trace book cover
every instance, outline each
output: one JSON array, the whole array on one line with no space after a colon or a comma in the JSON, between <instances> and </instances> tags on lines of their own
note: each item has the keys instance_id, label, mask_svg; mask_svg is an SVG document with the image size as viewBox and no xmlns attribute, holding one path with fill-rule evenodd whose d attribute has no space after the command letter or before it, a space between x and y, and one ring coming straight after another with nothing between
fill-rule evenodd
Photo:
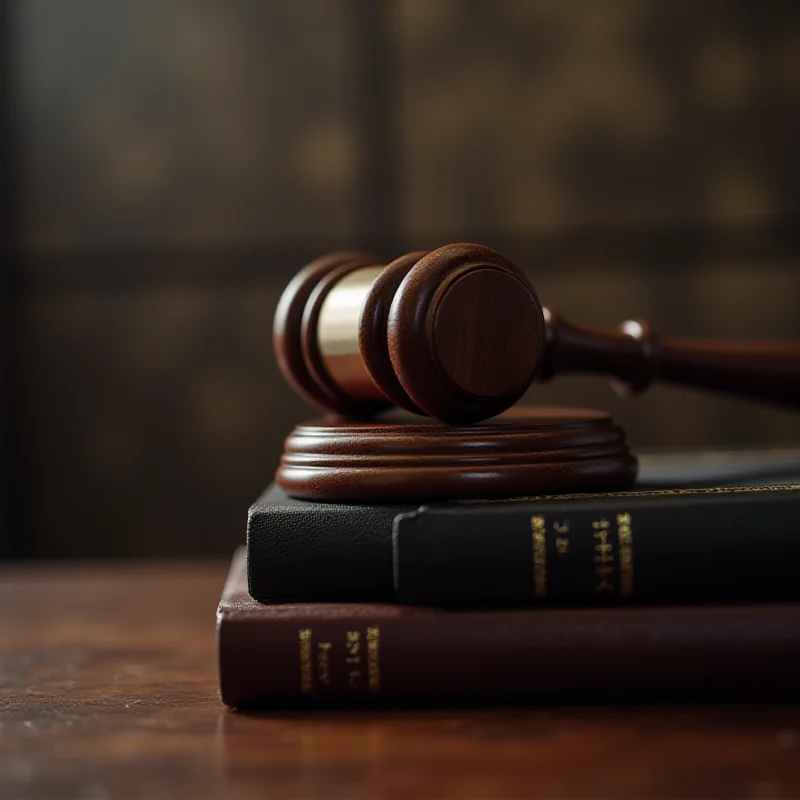
<instances>
[{"instance_id":1,"label":"book cover","mask_svg":"<svg viewBox=\"0 0 800 800\"><path fill-rule=\"evenodd\" d=\"M800 485L800 453L796 450L667 452L641 457L641 478L632 492L568 497L549 502L544 525L546 563L543 567L540 535L538 570L551 569L547 592L537 589L532 577L536 536L530 518L537 517L536 498L485 503L466 501L442 505L402 527L408 546L392 536L396 518L418 512L420 505L311 503L290 498L273 484L250 509L247 527L249 593L261 602L310 601L367 601L444 602L443 595L426 594L437 571L455 562L462 565L448 577L460 584L459 593L447 589L454 602L535 602L570 601L569 593L576 589L575 601L639 598L646 600L681 600L682 576L693 576L684 599L700 596L699 585L713 597L716 583L728 599L754 597L766 587L773 597L796 583L799 559L792 556L799 548L797 492L788 487ZM556 572L558 549L565 546L554 525L562 529L565 518L582 529L582 540L570 539L571 555L588 554L588 559L563 558ZM466 579L476 538L481 559L489 551L499 563L487 562L479 580ZM611 544L615 562L599 564L603 572L613 565L615 581L611 593L594 566L593 556L608 559ZM747 566L774 572L780 584L748 583ZM618 519L635 507L637 516L629 532L631 540L620 543ZM478 508L492 524L475 533L470 522ZM718 491L750 485L760 490L751 494ZM665 508L673 515L670 523L659 521ZM516 566L513 580L508 581L508 565ZM610 526L594 531L592 522ZM606 530L607 539L593 537Z\"/></svg>"},{"instance_id":2,"label":"book cover","mask_svg":"<svg viewBox=\"0 0 800 800\"><path fill-rule=\"evenodd\" d=\"M457 702L483 700L546 702L675 700L764 700L794 693L800 668L800 604L711 605L620 608L495 609L458 610L379 603L326 603L260 604L248 595L243 548L235 556L217 613L219 683L222 702L233 708L403 702Z\"/></svg>"},{"instance_id":3,"label":"book cover","mask_svg":"<svg viewBox=\"0 0 800 800\"><path fill-rule=\"evenodd\" d=\"M499 503L473 503L468 510L436 503L396 517L393 531L395 583L394 602L417 604L497 604L632 603L768 601L800 599L800 485L671 489L523 499Z\"/></svg>"}]
</instances>

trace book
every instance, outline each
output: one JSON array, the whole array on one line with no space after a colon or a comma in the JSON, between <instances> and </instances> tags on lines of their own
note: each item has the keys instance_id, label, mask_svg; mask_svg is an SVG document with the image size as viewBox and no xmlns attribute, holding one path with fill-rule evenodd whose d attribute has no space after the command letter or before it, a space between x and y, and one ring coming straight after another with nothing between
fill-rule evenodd
<instances>
[{"instance_id":1,"label":"book","mask_svg":"<svg viewBox=\"0 0 800 800\"><path fill-rule=\"evenodd\" d=\"M504 501L466 501L426 506L413 505L312 503L289 498L273 484L249 510L247 529L249 590L259 602L311 601L437 603L677 602L697 599L738 600L790 598L800 593L800 453L795 450L771 451L707 451L696 453L664 453L641 457L640 480L632 491L556 498L520 498Z\"/></svg>"},{"instance_id":2,"label":"book","mask_svg":"<svg viewBox=\"0 0 800 800\"><path fill-rule=\"evenodd\" d=\"M396 517L393 530L395 602L415 604L519 604L762 601L800 599L800 484L753 487L727 487L621 492L606 494L532 498L500 503L474 503L468 508L434 504Z\"/></svg>"},{"instance_id":3,"label":"book","mask_svg":"<svg viewBox=\"0 0 800 800\"><path fill-rule=\"evenodd\" d=\"M781 604L552 608L453 609L373 603L324 603L260 604L247 593L244 549L236 552L217 612L219 686L222 702L233 708L422 702L457 702L481 700L549 702L764 700L795 693L800 666L800 604Z\"/></svg>"}]
</instances>

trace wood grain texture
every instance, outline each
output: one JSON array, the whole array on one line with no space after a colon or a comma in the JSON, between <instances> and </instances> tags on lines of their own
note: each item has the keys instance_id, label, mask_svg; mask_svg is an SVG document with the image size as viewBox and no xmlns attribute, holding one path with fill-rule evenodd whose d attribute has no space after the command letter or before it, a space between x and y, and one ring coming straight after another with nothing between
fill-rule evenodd
<instances>
[{"instance_id":1,"label":"wood grain texture","mask_svg":"<svg viewBox=\"0 0 800 800\"><path fill-rule=\"evenodd\" d=\"M545 334L542 308L533 288L518 268L495 250L476 244L460 243L438 248L421 259L403 280L392 303L388 321L388 345L392 364L402 386L415 403L429 416L451 423L462 424L488 419L508 409L522 396L533 380L544 350Z\"/></svg>"},{"instance_id":2,"label":"wood grain texture","mask_svg":"<svg viewBox=\"0 0 800 800\"><path fill-rule=\"evenodd\" d=\"M800 707L763 706L692 708L539 708L399 709L370 712L280 712L245 715L227 712L217 698L213 615L229 563L201 563L5 568L0 578L0 796L6 800L63 800L67 798L208 798L317 797L355 800L381 798L633 798L796 797L800 792Z\"/></svg>"},{"instance_id":3,"label":"wood grain texture","mask_svg":"<svg viewBox=\"0 0 800 800\"><path fill-rule=\"evenodd\" d=\"M315 501L414 502L436 499L516 497L524 495L619 489L632 485L637 473L637 462L628 447L623 430L604 412L569 408L519 407L478 425L452 426L433 421L403 420L379 421L324 418L297 425L287 439L275 480L292 497Z\"/></svg>"},{"instance_id":4,"label":"wood grain texture","mask_svg":"<svg viewBox=\"0 0 800 800\"><path fill-rule=\"evenodd\" d=\"M612 383L621 394L639 394L655 381L659 381L796 407L800 405L800 341L711 341L662 338L644 320L627 320L617 330L580 327L570 324L551 311L545 310L547 343L540 376L543 380L570 373L594 373L612 377Z\"/></svg>"},{"instance_id":5,"label":"wood grain texture","mask_svg":"<svg viewBox=\"0 0 800 800\"><path fill-rule=\"evenodd\" d=\"M627 320L616 331L574 326L542 306L526 277L499 252L476 244L445 245L418 258L416 253L401 257L368 289L357 328L360 374L366 370L388 405L392 403L452 424L473 423L493 417L514 405L535 379L542 382L565 373L605 374L621 394L640 394L655 380L797 407L800 402L800 341L715 341L663 339L643 320ZM382 406L380 398L371 405L358 401L358 387L332 381L323 368L318 349L318 319L321 304L336 282L361 265L356 261L331 268L341 254L332 254L307 267L285 290L276 317L276 354L290 382L334 412L366 414ZM294 359L288 356L293 340L302 342L302 353Z\"/></svg>"},{"instance_id":6,"label":"wood grain texture","mask_svg":"<svg viewBox=\"0 0 800 800\"><path fill-rule=\"evenodd\" d=\"M437 359L446 376L463 391L478 397L506 397L518 392L520 387L529 385L538 362L538 354L533 346L536 336L542 334L536 325L537 314L532 312L532 300L519 281L496 270L477 268L457 278L440 297L431 332Z\"/></svg>"},{"instance_id":7,"label":"wood grain texture","mask_svg":"<svg viewBox=\"0 0 800 800\"><path fill-rule=\"evenodd\" d=\"M340 283L343 296L353 288L344 286L349 276L365 264L337 253L322 257L304 269L285 289L275 317L275 353L290 384L298 388L300 394L337 413L365 416L392 404L452 423L470 423L493 417L513 405L533 382L546 337L541 305L524 275L500 253L479 245L455 243L429 253L410 253L395 260L366 288L362 303L350 301L339 309L340 323L352 314L352 341L333 341L334 333L321 323L321 312L328 296L335 297ZM360 363L333 375L322 353L327 349L330 353L353 353ZM364 377L379 396L366 397L363 390Z\"/></svg>"},{"instance_id":8,"label":"wood grain texture","mask_svg":"<svg viewBox=\"0 0 800 800\"><path fill-rule=\"evenodd\" d=\"M378 387L395 405L410 412L424 415L424 413L410 398L397 377L389 355L388 334L388 322L391 306L398 289L408 273L428 251L416 251L404 255L392 261L376 279L364 302L359 322L358 341L359 349L367 370Z\"/></svg>"}]
</instances>

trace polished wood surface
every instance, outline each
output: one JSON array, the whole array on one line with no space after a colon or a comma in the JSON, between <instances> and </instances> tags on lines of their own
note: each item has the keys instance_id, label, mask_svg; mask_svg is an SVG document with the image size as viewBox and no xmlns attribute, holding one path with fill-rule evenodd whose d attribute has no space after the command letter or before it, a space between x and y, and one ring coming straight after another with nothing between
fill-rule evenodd
<instances>
[{"instance_id":1,"label":"polished wood surface","mask_svg":"<svg viewBox=\"0 0 800 800\"><path fill-rule=\"evenodd\" d=\"M430 252L409 253L390 263L369 282L366 268L376 263L360 253L334 253L320 258L303 269L284 291L275 317L273 342L278 363L291 386L319 406L339 413L361 416L372 413L382 401L450 423L471 423L492 417L511 407L533 382L546 343L542 307L525 275L495 250L474 244L452 244ZM349 325L342 319L348 312L353 317ZM337 314L323 313L333 305ZM337 325L325 324L336 317Z\"/></svg>"},{"instance_id":2,"label":"polished wood surface","mask_svg":"<svg viewBox=\"0 0 800 800\"><path fill-rule=\"evenodd\" d=\"M429 252L409 270L392 300L388 322L388 343L390 359L399 380L408 395L426 415L453 424L472 423L490 418L509 408L520 399L534 379L545 345L545 332L542 308L534 290L522 272L501 254L489 248L472 244L453 244Z\"/></svg>"},{"instance_id":3,"label":"polished wood surface","mask_svg":"<svg viewBox=\"0 0 800 800\"><path fill-rule=\"evenodd\" d=\"M784 341L709 341L662 338L644 320L627 320L617 330L580 327L567 322L551 311L545 310L547 345L538 378L544 380L567 374L596 374L612 377L612 383L621 394L639 394L655 381L677 384L796 407L800 405L800 342Z\"/></svg>"},{"instance_id":4,"label":"polished wood surface","mask_svg":"<svg viewBox=\"0 0 800 800\"><path fill-rule=\"evenodd\" d=\"M425 414L408 395L397 375L389 353L389 335L388 331L389 317L393 300L407 274L427 252L416 251L404 255L390 263L377 278L364 301L359 319L358 346L366 368L376 385L387 398L398 407L417 414Z\"/></svg>"},{"instance_id":5,"label":"polished wood surface","mask_svg":"<svg viewBox=\"0 0 800 800\"><path fill-rule=\"evenodd\" d=\"M228 562L210 563L4 567L0 577L0 796L5 800L64 800L74 798L346 798L350 800L385 798L487 799L516 798L790 798L800 796L800 706L613 708L534 708L392 709L377 711L277 712L248 715L227 712L217 698L213 616Z\"/></svg>"},{"instance_id":6,"label":"polished wood surface","mask_svg":"<svg viewBox=\"0 0 800 800\"><path fill-rule=\"evenodd\" d=\"M637 474L637 462L630 451L623 431L606 412L565 408L519 407L478 425L454 426L416 418L387 421L326 418L298 424L287 439L275 481L291 496L315 501L410 502L438 499L513 497L582 491L617 490L633 484Z\"/></svg>"},{"instance_id":7,"label":"polished wood surface","mask_svg":"<svg viewBox=\"0 0 800 800\"><path fill-rule=\"evenodd\" d=\"M346 307L352 318L346 327L350 342L330 342L330 331L319 324L319 313L325 301L350 274L365 267L364 255L349 253L326 256L306 267L284 292L275 321L275 350L286 379L309 399L332 411L360 415L371 413L383 401L457 425L485 420L511 407L535 380L544 381L569 373L605 374L623 394L638 394L655 380L792 406L800 406L800 342L764 341L749 342L666 339L653 332L645 321L627 320L617 330L593 329L570 324L540 304L534 289L516 266L492 249L473 244L452 244L427 253L410 253L389 264L375 280L363 282L356 303L351 295ZM345 367L327 368L320 351L345 344Z\"/></svg>"}]
</instances>

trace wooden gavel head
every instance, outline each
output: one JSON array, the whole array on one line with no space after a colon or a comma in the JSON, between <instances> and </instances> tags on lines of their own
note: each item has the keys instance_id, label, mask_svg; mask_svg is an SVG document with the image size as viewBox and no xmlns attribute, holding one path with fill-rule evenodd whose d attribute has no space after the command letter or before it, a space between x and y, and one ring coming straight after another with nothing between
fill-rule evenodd
<instances>
[{"instance_id":1,"label":"wooden gavel head","mask_svg":"<svg viewBox=\"0 0 800 800\"><path fill-rule=\"evenodd\" d=\"M532 383L544 354L546 331L543 311L534 290L520 270L495 250L473 244L453 244L433 251L409 253L384 266L373 256L356 252L333 253L311 262L290 282L279 302L274 325L274 344L278 363L287 380L306 399L331 411L356 416L367 415L394 405L451 423L469 423L491 418L513 405Z\"/></svg>"},{"instance_id":2,"label":"wooden gavel head","mask_svg":"<svg viewBox=\"0 0 800 800\"><path fill-rule=\"evenodd\" d=\"M382 267L377 258L361 253L335 253L312 262L291 281L278 304L273 335L277 359L286 378L304 398L352 419L319 420L299 425L287 440L276 480L290 495L316 501L410 501L424 498L501 497L581 490L610 490L629 485L636 477L636 459L631 455L622 430L603 412L574 409L522 408L478 426L473 426L510 408L534 381L546 381L558 374L601 374L624 394L638 394L655 380L800 407L800 342L664 340L642 320L625 321L615 330L574 326L543 307L524 275L499 253L480 245L456 244L428 252L412 252ZM393 405L452 424L422 422L378 423L363 418Z\"/></svg>"},{"instance_id":3,"label":"wooden gavel head","mask_svg":"<svg viewBox=\"0 0 800 800\"><path fill-rule=\"evenodd\" d=\"M284 291L275 318L275 347L278 361L287 379L302 395L322 407L351 416L365 416L393 405L453 424L466 424L488 419L511 407L534 380L545 381L559 374L593 373L608 376L622 394L638 394L657 380L795 407L800 407L800 342L664 340L642 320L625 321L615 330L577 327L542 307L524 275L498 252L479 245L455 244L434 251L407 254L384 267L375 265L379 259L360 253L336 253L317 260L300 272Z\"/></svg>"}]
</instances>

